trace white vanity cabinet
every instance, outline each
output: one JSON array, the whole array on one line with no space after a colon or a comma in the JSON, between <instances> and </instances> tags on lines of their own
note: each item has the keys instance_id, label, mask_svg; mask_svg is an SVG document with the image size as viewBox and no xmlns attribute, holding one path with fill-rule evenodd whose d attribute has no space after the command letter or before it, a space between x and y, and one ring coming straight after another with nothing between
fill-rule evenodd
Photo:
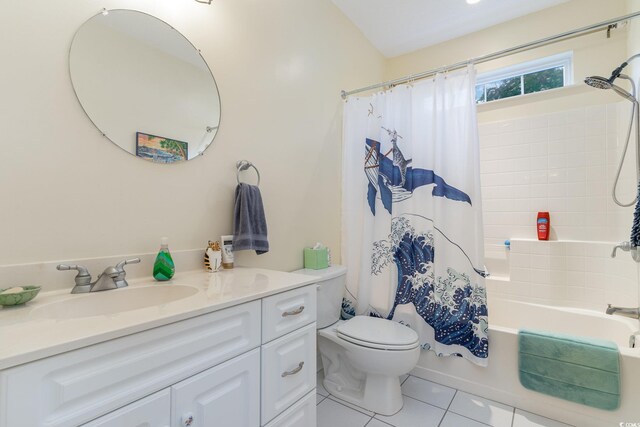
<instances>
[{"instance_id":1,"label":"white vanity cabinet","mask_svg":"<svg viewBox=\"0 0 640 427\"><path fill-rule=\"evenodd\" d=\"M315 303L315 284L302 287L256 300L13 367L0 371L0 427L183 427L250 427L290 425L315 426L315 411L300 403L315 390ZM263 322L270 325L282 324L282 318L285 325L267 336L274 338L266 342ZM294 419L296 423L274 424L279 419Z\"/></svg>"},{"instance_id":2,"label":"white vanity cabinet","mask_svg":"<svg viewBox=\"0 0 640 427\"><path fill-rule=\"evenodd\" d=\"M262 300L262 356L261 365L262 381L261 388L262 426L268 423L316 387L316 319L317 285L311 285L272 296ZM307 426L315 425L315 414L313 419L306 419ZM308 410L305 415L311 415Z\"/></svg>"}]
</instances>

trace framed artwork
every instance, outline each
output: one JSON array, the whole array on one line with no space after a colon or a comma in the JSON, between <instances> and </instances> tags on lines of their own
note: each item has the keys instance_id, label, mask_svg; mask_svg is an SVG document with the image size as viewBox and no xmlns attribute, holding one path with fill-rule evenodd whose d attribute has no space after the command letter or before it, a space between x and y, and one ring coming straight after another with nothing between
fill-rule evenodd
<instances>
[{"instance_id":1,"label":"framed artwork","mask_svg":"<svg viewBox=\"0 0 640 427\"><path fill-rule=\"evenodd\" d=\"M188 160L188 143L179 141L172 139L153 135L140 132L136 132L136 156L143 158L147 160L159 163L171 163L180 162Z\"/></svg>"}]
</instances>

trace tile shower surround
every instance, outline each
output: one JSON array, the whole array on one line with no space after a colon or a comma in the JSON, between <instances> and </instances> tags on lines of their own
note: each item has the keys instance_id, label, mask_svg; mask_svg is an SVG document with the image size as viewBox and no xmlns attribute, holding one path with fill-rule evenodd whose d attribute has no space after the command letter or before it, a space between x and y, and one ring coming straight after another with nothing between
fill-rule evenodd
<instances>
[{"instance_id":1,"label":"tile shower surround","mask_svg":"<svg viewBox=\"0 0 640 427\"><path fill-rule=\"evenodd\" d=\"M611 199L611 189L625 140L630 113L630 104L626 102L592 106L543 115L479 124L480 159L485 245L488 266L492 271L492 260L508 258L496 274L508 280L488 280L489 293L543 303L601 310L607 303L632 306L638 305L638 268L627 253L622 253L614 261L609 257L614 243L629 239L633 208L619 208ZM635 195L634 147L632 142L622 173L617 194L620 201L631 201ZM537 242L535 222L538 211L550 211L552 228L549 242ZM511 252L505 251L503 242L509 238L512 242Z\"/></svg>"},{"instance_id":2,"label":"tile shower surround","mask_svg":"<svg viewBox=\"0 0 640 427\"><path fill-rule=\"evenodd\" d=\"M549 305L556 305L604 311L607 303L619 306L638 306L638 277L637 266L628 253L620 252L617 258L611 258L612 243L602 242L558 241L541 242L536 240L524 240L514 239L511 243L511 249L507 255L509 267L508 276L500 278L490 278L486 280L489 298L493 296L527 301Z\"/></svg>"},{"instance_id":3,"label":"tile shower surround","mask_svg":"<svg viewBox=\"0 0 640 427\"><path fill-rule=\"evenodd\" d=\"M486 244L502 244L506 238L524 238L535 239L535 219L538 211L550 211L553 230L552 240L617 241L628 238L633 208L620 208L613 203L610 193L619 157L621 153L630 112L628 103L615 103L505 121L479 124L480 142L481 177ZM624 169L618 193L623 202L632 200L636 191L632 151Z\"/></svg>"}]
</instances>

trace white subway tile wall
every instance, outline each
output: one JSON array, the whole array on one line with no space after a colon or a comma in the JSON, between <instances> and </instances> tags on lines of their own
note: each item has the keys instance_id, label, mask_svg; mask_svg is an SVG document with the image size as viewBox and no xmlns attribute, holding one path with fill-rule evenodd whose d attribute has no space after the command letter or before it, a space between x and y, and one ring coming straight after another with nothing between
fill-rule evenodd
<instances>
[{"instance_id":1,"label":"white subway tile wall","mask_svg":"<svg viewBox=\"0 0 640 427\"><path fill-rule=\"evenodd\" d=\"M543 242L536 240L513 239L507 256L509 267L509 275L505 277L487 279L487 287L489 298L495 297L521 300L549 305L565 306L603 311L608 303L619 306L636 306L638 301L638 288L637 267L628 254L623 253L615 258L611 258L612 242L556 241Z\"/></svg>"},{"instance_id":2,"label":"white subway tile wall","mask_svg":"<svg viewBox=\"0 0 640 427\"><path fill-rule=\"evenodd\" d=\"M494 278L488 281L489 295L509 296L536 302L601 310L608 303L619 305L634 305L638 303L638 273L636 265L626 252L615 259L609 258L613 244L629 239L634 207L621 208L612 201L610 193L624 145L631 112L629 103L622 103L592 106L544 115L480 124L480 153L485 242L487 265ZM630 144L628 157L623 168L617 194L620 201L629 202L635 197L636 185L634 158L636 149ZM538 211L549 211L551 218L551 242L537 242L536 217ZM504 240L512 240L511 252L504 249Z\"/></svg>"}]
</instances>

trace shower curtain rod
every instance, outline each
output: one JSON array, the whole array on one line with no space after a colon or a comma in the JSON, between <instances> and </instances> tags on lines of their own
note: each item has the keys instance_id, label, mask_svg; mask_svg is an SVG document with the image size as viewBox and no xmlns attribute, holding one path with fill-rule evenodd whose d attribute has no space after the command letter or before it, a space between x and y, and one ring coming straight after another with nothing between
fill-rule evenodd
<instances>
[{"instance_id":1,"label":"shower curtain rod","mask_svg":"<svg viewBox=\"0 0 640 427\"><path fill-rule=\"evenodd\" d=\"M596 32L609 27L612 25L640 16L640 10L633 13L609 20L576 29L506 49L445 66L418 73L357 89L349 91L341 90L341 96L344 100L348 96L354 94L388 86L394 86L412 81L429 77L441 72L451 71L462 68L470 64L479 64L546 45L560 41Z\"/></svg>"}]
</instances>

